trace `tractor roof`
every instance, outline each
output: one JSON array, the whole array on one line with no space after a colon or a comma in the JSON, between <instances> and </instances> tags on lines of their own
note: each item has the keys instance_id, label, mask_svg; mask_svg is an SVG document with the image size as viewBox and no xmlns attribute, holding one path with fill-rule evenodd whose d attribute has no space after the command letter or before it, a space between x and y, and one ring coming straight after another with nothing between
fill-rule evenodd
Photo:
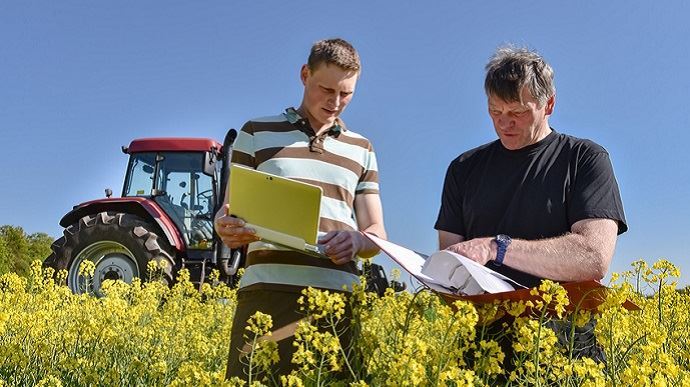
<instances>
[{"instance_id":1,"label":"tractor roof","mask_svg":"<svg viewBox=\"0 0 690 387\"><path fill-rule=\"evenodd\" d=\"M167 151L183 151L202 152L211 150L214 147L219 152L223 145L212 139L204 138L184 138L162 137L160 138L150 138L136 139L131 142L128 148L126 148L126 153L148 152Z\"/></svg>"}]
</instances>

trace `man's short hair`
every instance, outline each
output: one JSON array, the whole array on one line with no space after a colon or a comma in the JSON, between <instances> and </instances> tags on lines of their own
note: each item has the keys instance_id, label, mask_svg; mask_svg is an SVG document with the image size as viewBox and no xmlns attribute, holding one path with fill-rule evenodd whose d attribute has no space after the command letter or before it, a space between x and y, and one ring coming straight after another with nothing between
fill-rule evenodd
<instances>
[{"instance_id":1,"label":"man's short hair","mask_svg":"<svg viewBox=\"0 0 690 387\"><path fill-rule=\"evenodd\" d=\"M322 63L337 65L343 69L356 72L360 72L361 66L359 55L353 46L348 42L339 38L317 41L311 49L307 64L310 70L314 71Z\"/></svg>"},{"instance_id":2,"label":"man's short hair","mask_svg":"<svg viewBox=\"0 0 690 387\"><path fill-rule=\"evenodd\" d=\"M507 102L522 102L521 91L525 85L542 107L555 93L554 74L552 67L535 51L525 48L509 45L498 48L486 66L485 91L488 96L495 96Z\"/></svg>"}]
</instances>

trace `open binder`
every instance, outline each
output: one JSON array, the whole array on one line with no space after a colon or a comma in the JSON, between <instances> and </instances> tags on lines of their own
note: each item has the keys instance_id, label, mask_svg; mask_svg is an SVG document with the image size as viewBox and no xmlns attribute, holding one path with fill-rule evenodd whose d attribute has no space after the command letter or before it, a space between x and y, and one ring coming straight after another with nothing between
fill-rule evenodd
<instances>
[{"instance_id":1,"label":"open binder","mask_svg":"<svg viewBox=\"0 0 690 387\"><path fill-rule=\"evenodd\" d=\"M423 285L436 293L450 304L456 300L464 300L480 304L493 303L497 301L538 301L539 296L530 294L530 290L506 277L474 262L464 257L463 263L474 270L468 270L481 289L471 294L441 284L439 279L431 277L425 273L424 266L428 257L424 255L382 239L374 235L365 233L364 235L380 248L387 255ZM592 280L560 283L567 292L570 303L565 309L569 311L580 310L596 311L597 307L604 302L608 289L598 281ZM622 305L629 310L640 310L638 306L628 300ZM484 269L479 271L476 266ZM507 283L511 288L504 287Z\"/></svg>"}]
</instances>

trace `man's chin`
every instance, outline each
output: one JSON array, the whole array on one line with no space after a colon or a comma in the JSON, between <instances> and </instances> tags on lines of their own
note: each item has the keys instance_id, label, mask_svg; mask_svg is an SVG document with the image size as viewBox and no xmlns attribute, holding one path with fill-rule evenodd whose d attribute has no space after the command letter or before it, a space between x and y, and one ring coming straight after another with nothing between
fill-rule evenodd
<instances>
[{"instance_id":1,"label":"man's chin","mask_svg":"<svg viewBox=\"0 0 690 387\"><path fill-rule=\"evenodd\" d=\"M337 116L332 116L328 115L330 116L323 117L321 121L322 122L324 126L329 126L329 127L334 125L336 120Z\"/></svg>"}]
</instances>

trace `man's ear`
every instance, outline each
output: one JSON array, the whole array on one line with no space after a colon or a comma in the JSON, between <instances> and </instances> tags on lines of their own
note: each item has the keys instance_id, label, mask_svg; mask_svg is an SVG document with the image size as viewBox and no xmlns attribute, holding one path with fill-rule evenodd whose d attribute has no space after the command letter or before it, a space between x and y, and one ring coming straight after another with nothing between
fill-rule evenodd
<instances>
[{"instance_id":1,"label":"man's ear","mask_svg":"<svg viewBox=\"0 0 690 387\"><path fill-rule=\"evenodd\" d=\"M552 114L555 106L555 94L547 100L545 110L545 114L548 116Z\"/></svg>"},{"instance_id":2,"label":"man's ear","mask_svg":"<svg viewBox=\"0 0 690 387\"><path fill-rule=\"evenodd\" d=\"M306 85L306 81L310 75L311 72L307 64L304 64L301 69L300 73L300 77L303 84L304 85Z\"/></svg>"}]
</instances>

